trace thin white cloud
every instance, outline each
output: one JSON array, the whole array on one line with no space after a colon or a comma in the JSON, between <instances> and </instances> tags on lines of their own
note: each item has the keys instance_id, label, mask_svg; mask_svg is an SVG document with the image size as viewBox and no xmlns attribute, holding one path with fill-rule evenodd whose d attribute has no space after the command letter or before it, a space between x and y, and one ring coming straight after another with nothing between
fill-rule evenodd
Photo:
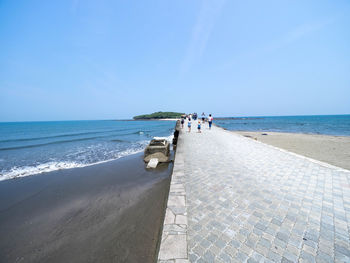
<instances>
[{"instance_id":1,"label":"thin white cloud","mask_svg":"<svg viewBox=\"0 0 350 263\"><path fill-rule=\"evenodd\" d=\"M183 61L181 66L180 73L182 75L189 71L193 64L201 58L205 50L216 20L220 14L226 0L217 0L213 1L209 0L203 0L200 11L195 24L193 28L191 37L190 42L187 49L186 55Z\"/></svg>"},{"instance_id":2,"label":"thin white cloud","mask_svg":"<svg viewBox=\"0 0 350 263\"><path fill-rule=\"evenodd\" d=\"M310 35L316 32L321 30L325 27L333 23L336 19L331 18L318 21L314 21L309 23L305 23L295 27L276 38L265 44L266 45L259 46L254 49L248 50L244 52L239 53L233 61L230 61L222 66L219 70L229 68L234 64L243 59L253 59L261 54L265 54L270 53L299 41L302 41L303 38L307 38Z\"/></svg>"},{"instance_id":3,"label":"thin white cloud","mask_svg":"<svg viewBox=\"0 0 350 263\"><path fill-rule=\"evenodd\" d=\"M301 40L302 38L307 37L312 34L316 32L321 30L328 25L334 23L334 19L331 18L318 21L314 21L309 23L305 23L294 28L286 33L266 47L265 50L270 52L276 49L289 45L293 43Z\"/></svg>"},{"instance_id":4,"label":"thin white cloud","mask_svg":"<svg viewBox=\"0 0 350 263\"><path fill-rule=\"evenodd\" d=\"M299 26L288 32L280 41L283 44L288 44L296 41L302 38L303 37L308 35L316 31L320 30L324 27L333 22L332 20L328 19L328 20L305 24Z\"/></svg>"}]
</instances>

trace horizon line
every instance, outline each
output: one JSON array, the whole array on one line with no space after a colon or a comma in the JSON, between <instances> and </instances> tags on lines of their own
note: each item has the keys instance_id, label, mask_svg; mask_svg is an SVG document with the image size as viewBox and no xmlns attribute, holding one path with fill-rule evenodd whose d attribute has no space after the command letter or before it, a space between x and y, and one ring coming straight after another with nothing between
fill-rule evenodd
<instances>
[{"instance_id":1,"label":"horizon line","mask_svg":"<svg viewBox=\"0 0 350 263\"><path fill-rule=\"evenodd\" d=\"M274 117L300 117L305 116L303 117L312 116L343 116L350 115L350 113L347 113L343 114L317 114L297 115L246 115L226 116L217 116L214 118L255 118ZM13 121L0 121L0 123L6 123L27 122L60 122L81 121L145 121L143 120L135 120L132 118L127 118L125 119L82 119L62 120L27 120L17 121L19 120ZM149 119L152 120L157 120L155 119Z\"/></svg>"}]
</instances>

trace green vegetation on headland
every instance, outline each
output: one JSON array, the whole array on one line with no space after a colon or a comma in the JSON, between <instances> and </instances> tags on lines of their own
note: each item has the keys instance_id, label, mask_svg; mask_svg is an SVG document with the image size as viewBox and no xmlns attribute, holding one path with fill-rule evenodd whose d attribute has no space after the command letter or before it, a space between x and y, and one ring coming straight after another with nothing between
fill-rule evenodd
<instances>
[{"instance_id":1,"label":"green vegetation on headland","mask_svg":"<svg viewBox=\"0 0 350 263\"><path fill-rule=\"evenodd\" d=\"M154 119L172 119L179 118L185 113L169 112L163 112L159 111L151 114L140 115L136 116L133 117L134 120Z\"/></svg>"}]
</instances>

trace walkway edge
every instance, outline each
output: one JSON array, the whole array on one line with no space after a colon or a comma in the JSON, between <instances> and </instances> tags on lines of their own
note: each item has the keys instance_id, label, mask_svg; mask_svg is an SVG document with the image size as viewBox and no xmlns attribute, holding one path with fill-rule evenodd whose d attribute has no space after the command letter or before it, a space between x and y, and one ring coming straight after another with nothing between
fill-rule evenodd
<instances>
[{"instance_id":1,"label":"walkway edge","mask_svg":"<svg viewBox=\"0 0 350 263\"><path fill-rule=\"evenodd\" d=\"M187 218L186 199L184 165L183 141L181 137L181 130L178 139L172 176L171 177L170 187L168 199L161 238L160 247L158 255L158 263L189 263L188 256L187 235L188 223Z\"/></svg>"}]
</instances>

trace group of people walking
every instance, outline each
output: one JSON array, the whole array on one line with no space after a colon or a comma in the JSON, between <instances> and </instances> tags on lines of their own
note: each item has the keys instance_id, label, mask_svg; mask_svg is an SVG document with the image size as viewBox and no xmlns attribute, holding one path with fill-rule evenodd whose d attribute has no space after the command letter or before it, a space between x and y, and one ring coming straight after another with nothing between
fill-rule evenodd
<instances>
[{"instance_id":1,"label":"group of people walking","mask_svg":"<svg viewBox=\"0 0 350 263\"><path fill-rule=\"evenodd\" d=\"M197 127L198 133L201 133L202 124L205 125L204 124L206 121L207 120L209 128L210 130L213 122L213 118L211 114L210 113L207 119L206 117L204 111L201 116L202 120L202 123L201 122L199 118L198 120ZM186 118L188 120L187 124L188 130L188 132L191 132L192 123L192 119L195 121L197 120L197 114L195 113L192 118L192 114L186 115L181 116L181 129L182 127L183 129Z\"/></svg>"}]
</instances>

